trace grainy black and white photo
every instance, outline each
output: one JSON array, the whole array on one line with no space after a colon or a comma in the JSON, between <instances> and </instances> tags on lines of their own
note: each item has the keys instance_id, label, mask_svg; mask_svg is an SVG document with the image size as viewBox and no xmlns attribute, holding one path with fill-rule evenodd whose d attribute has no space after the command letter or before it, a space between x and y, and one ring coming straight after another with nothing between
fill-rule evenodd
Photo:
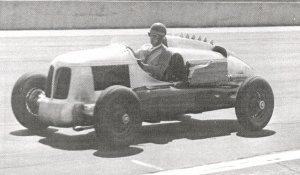
<instances>
[{"instance_id":1,"label":"grainy black and white photo","mask_svg":"<svg viewBox=\"0 0 300 175\"><path fill-rule=\"evenodd\" d=\"M100 0L0 0L0 117L0 175L51 175L55 174L80 175L276 175L300 175L300 1L292 0L118 0L111 1Z\"/></svg>"}]
</instances>

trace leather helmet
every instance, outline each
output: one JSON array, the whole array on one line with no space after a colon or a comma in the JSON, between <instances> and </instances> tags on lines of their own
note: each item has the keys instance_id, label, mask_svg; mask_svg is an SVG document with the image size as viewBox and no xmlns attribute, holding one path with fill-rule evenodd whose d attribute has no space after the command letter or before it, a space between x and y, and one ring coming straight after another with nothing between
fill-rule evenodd
<instances>
[{"instance_id":1,"label":"leather helmet","mask_svg":"<svg viewBox=\"0 0 300 175\"><path fill-rule=\"evenodd\" d=\"M160 23L154 23L150 28L150 32L148 33L152 34L156 34L164 37L165 36L167 32L166 27L164 24Z\"/></svg>"}]
</instances>

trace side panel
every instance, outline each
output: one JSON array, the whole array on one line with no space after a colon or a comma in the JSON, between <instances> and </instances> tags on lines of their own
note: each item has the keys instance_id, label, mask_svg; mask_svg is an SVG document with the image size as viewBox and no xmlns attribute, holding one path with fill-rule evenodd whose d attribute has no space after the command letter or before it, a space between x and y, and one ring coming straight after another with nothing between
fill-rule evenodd
<instances>
[{"instance_id":1,"label":"side panel","mask_svg":"<svg viewBox=\"0 0 300 175\"><path fill-rule=\"evenodd\" d=\"M108 66L93 66L91 67L92 71L93 79L94 90L96 91L103 90L110 86L115 85L120 85L128 87L130 87L129 72L129 70L128 65L112 65Z\"/></svg>"},{"instance_id":2,"label":"side panel","mask_svg":"<svg viewBox=\"0 0 300 175\"><path fill-rule=\"evenodd\" d=\"M195 100L195 106L194 111L188 111L192 113L202 112L220 109L229 108L234 107L235 105L236 96L238 89L238 87L234 88L228 88L223 87L225 88L211 88L201 89L196 93Z\"/></svg>"},{"instance_id":3,"label":"side panel","mask_svg":"<svg viewBox=\"0 0 300 175\"><path fill-rule=\"evenodd\" d=\"M228 81L228 77L227 60L225 59L221 59L219 60L203 61L202 63L195 65L191 65L190 69L189 67L190 72L188 78L189 83L192 85L211 84L215 83L219 83Z\"/></svg>"},{"instance_id":4,"label":"side panel","mask_svg":"<svg viewBox=\"0 0 300 175\"><path fill-rule=\"evenodd\" d=\"M186 113L189 109L193 109L195 104L195 95L193 91L187 91L182 89L178 89L173 87L169 87L155 86L157 87L146 88L145 86L145 89L136 91L136 92L141 100L141 107L143 114L144 120L149 120L160 121L161 119L161 115L166 114L175 114Z\"/></svg>"},{"instance_id":5,"label":"side panel","mask_svg":"<svg viewBox=\"0 0 300 175\"><path fill-rule=\"evenodd\" d=\"M148 73L141 69L137 63L135 64L133 64L129 65L129 69L130 79L131 88L137 88L145 86L152 86L167 85L171 85L171 83L167 82L165 82L157 80L149 75Z\"/></svg>"},{"instance_id":6,"label":"side panel","mask_svg":"<svg viewBox=\"0 0 300 175\"><path fill-rule=\"evenodd\" d=\"M238 88L204 88L191 88L181 89L174 87L168 87L164 88L158 87L155 90L154 86L153 89L147 89L136 91L141 100L142 106L142 110L146 115L143 117L148 118L155 118L159 120L161 114L173 114L194 113L198 113L206 111L233 107L235 103L235 99Z\"/></svg>"},{"instance_id":7,"label":"side panel","mask_svg":"<svg viewBox=\"0 0 300 175\"><path fill-rule=\"evenodd\" d=\"M72 67L72 73L70 87L69 93L68 100L73 101L89 102L93 102L96 100L95 97L94 89L93 80L91 69L90 67Z\"/></svg>"}]
</instances>

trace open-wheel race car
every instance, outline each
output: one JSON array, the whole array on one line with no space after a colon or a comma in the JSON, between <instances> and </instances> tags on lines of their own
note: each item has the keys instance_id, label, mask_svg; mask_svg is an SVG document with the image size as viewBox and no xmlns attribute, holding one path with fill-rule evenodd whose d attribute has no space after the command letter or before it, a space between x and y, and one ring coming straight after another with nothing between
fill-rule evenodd
<instances>
[{"instance_id":1,"label":"open-wheel race car","mask_svg":"<svg viewBox=\"0 0 300 175\"><path fill-rule=\"evenodd\" d=\"M176 58L179 65L165 70L166 79L160 80L156 79L143 70L139 65L131 49L127 45L114 43L104 47L68 53L59 56L52 61L47 76L35 73L26 73L17 80L12 92L11 102L13 111L16 118L23 126L31 130L40 130L45 129L49 126L64 127L72 127L77 131L89 128L95 128L97 140L106 142L114 146L127 146L131 144L143 122L159 122L165 120L176 120L179 114L196 113L234 107L238 121L245 130L257 131L264 128L270 120L274 106L274 99L272 90L267 81L255 75L252 68L247 65L231 52L222 47L204 41L176 36L166 36L165 44L172 53L171 61ZM146 41L139 38L137 41Z\"/></svg>"}]
</instances>

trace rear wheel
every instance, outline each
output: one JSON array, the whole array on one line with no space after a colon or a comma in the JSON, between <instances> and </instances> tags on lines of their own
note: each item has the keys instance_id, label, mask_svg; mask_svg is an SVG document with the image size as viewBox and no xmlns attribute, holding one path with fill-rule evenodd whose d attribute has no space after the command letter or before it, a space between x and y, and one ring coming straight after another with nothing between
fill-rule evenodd
<instances>
[{"instance_id":1,"label":"rear wheel","mask_svg":"<svg viewBox=\"0 0 300 175\"><path fill-rule=\"evenodd\" d=\"M17 120L25 127L31 130L41 130L47 128L48 126L42 123L38 118L38 112L39 108L38 99L43 97L44 95L45 97L44 89L45 91L46 76L39 74L31 73L27 73L20 77L16 83L13 89L11 99L11 103L13 112Z\"/></svg>"},{"instance_id":2,"label":"rear wheel","mask_svg":"<svg viewBox=\"0 0 300 175\"><path fill-rule=\"evenodd\" d=\"M267 81L259 77L251 77L244 82L240 88L237 95L235 111L239 122L244 128L248 130L255 131L263 129L267 125L271 118L273 112L274 106L274 99L273 92L270 86Z\"/></svg>"},{"instance_id":3,"label":"rear wheel","mask_svg":"<svg viewBox=\"0 0 300 175\"><path fill-rule=\"evenodd\" d=\"M133 142L136 137L137 132L141 125L140 112L140 104L138 98L132 90L126 87L120 86L113 86L104 90L102 94L97 101L95 109L95 129L97 137L99 141L103 141L108 143L114 147L125 147L129 145Z\"/></svg>"}]
</instances>

